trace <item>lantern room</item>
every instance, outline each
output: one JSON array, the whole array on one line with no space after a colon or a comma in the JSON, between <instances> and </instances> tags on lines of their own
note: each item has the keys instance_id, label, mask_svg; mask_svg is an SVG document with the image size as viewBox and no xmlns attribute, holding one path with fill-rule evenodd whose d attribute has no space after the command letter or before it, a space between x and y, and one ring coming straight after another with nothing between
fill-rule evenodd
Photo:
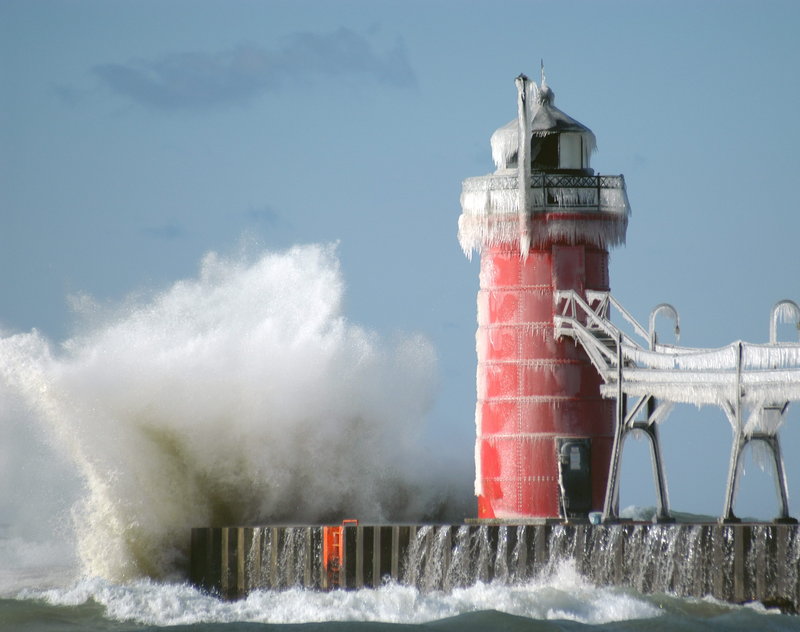
<instances>
[{"instance_id":1,"label":"lantern room","mask_svg":"<svg viewBox=\"0 0 800 632\"><path fill-rule=\"evenodd\" d=\"M529 93L528 97L533 106L534 113L530 125L531 144L530 151L532 171L569 173L583 175L594 175L590 165L590 158L596 147L596 140L592 131L586 126L564 113L554 105L554 94L543 77L540 87L534 81L528 84ZM518 121L515 119L497 130L491 137L491 143L493 159L498 170L517 169L519 133Z\"/></svg>"}]
</instances>

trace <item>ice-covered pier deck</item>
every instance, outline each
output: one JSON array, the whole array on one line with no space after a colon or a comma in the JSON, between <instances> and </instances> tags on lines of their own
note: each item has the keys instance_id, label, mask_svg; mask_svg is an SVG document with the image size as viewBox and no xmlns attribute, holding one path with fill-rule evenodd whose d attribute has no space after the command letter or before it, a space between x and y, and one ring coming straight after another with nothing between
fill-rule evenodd
<instances>
[{"instance_id":1,"label":"ice-covered pier deck","mask_svg":"<svg viewBox=\"0 0 800 632\"><path fill-rule=\"evenodd\" d=\"M383 525L230 527L193 529L191 547L191 582L231 600L258 589L283 589L296 586L318 589L377 587L390 580L428 590L444 590L481 581L520 582L551 572L568 559L590 582L631 588L644 593L664 593L700 597L708 595L733 603L759 601L795 613L800 606L800 530L797 525L766 523L728 524L671 524L625 523L606 525L558 524Z\"/></svg>"}]
</instances>

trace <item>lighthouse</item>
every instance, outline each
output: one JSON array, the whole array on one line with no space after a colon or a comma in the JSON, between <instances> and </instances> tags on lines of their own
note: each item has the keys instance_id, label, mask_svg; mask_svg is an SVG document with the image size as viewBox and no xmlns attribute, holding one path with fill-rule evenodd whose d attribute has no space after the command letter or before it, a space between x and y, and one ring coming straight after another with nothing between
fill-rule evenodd
<instances>
[{"instance_id":1,"label":"lighthouse","mask_svg":"<svg viewBox=\"0 0 800 632\"><path fill-rule=\"evenodd\" d=\"M678 311L665 302L652 309L647 329L609 293L608 251L625 241L629 209L623 176L595 174L589 163L596 141L591 130L557 108L543 73L539 84L517 77L517 119L497 130L490 139L496 171L463 181L458 237L467 256L480 255L480 289L478 295L476 441L475 447L478 518L463 524L369 524L352 518L337 524L199 527L191 533L191 580L195 585L232 599L254 591L305 586L324 589L382 587L387 579L423 590L447 590L480 582L516 582L542 575L560 561L572 558L589 581L643 591L705 596L740 603L750 599L800 609L800 578L797 572L800 529L789 514L787 485L778 435L790 402L800 401L800 343L777 341L777 320L800 324L800 306L788 298L774 304L768 345L738 341L719 349L677 346ZM720 406L734 429L722 523L672 524L657 431L675 403ZM773 523L741 524L733 511L743 449L753 440L767 446L773 458L781 512ZM625 436L632 431L649 438L657 499L652 525L639 521L619 525L619 472ZM660 312L674 320L677 344L658 341L655 325ZM600 519L577 525L591 512L603 510ZM652 542L663 544L663 554L652 556ZM623 322L611 321L611 308Z\"/></svg>"},{"instance_id":2,"label":"lighthouse","mask_svg":"<svg viewBox=\"0 0 800 632\"><path fill-rule=\"evenodd\" d=\"M580 345L569 339L558 339L553 330L559 291L573 290L585 299L592 291L609 292L609 249L625 242L629 208L623 176L596 175L589 163L597 142L591 130L556 107L543 70L539 85L521 74L516 80L518 117L496 131L490 139L496 171L463 181L458 237L466 255L480 255L480 287L477 300L477 383L475 465L479 519L518 519L579 518L603 507L614 435L614 402L600 395L601 377Z\"/></svg>"}]
</instances>

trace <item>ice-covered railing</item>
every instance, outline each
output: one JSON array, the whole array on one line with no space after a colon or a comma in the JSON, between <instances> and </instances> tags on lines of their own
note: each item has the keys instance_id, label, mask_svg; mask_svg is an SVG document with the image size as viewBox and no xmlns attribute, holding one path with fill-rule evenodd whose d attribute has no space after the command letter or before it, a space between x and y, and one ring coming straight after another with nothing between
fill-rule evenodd
<instances>
[{"instance_id":1,"label":"ice-covered railing","mask_svg":"<svg viewBox=\"0 0 800 632\"><path fill-rule=\"evenodd\" d=\"M601 394L617 400L617 431L619 444L625 432L636 428L652 433L655 460L658 446L654 423L665 419L669 410L665 403L713 404L721 407L730 421L734 434L724 519L734 520L732 509L743 449L750 440L759 440L768 446L774 458L782 507L780 519L789 519L784 471L777 434L790 402L800 400L800 342L777 342L776 331L777 319L796 323L800 331L800 308L792 301L781 301L774 307L770 325L770 344L756 344L738 341L717 349L690 348L657 343L654 331L654 310L648 332L608 293L587 291L585 301L576 291L556 292L554 325L557 337L571 337L582 346L602 377ZM614 513L613 506L618 494L615 471L618 467L620 447L615 445L607 501L606 515ZM611 323L608 314L612 305L631 325L636 335L647 342L647 347ZM636 422L636 416L646 409L644 422ZM664 304L658 307L668 307L677 322L677 313L671 306ZM627 397L638 398L628 410Z\"/></svg>"},{"instance_id":2,"label":"ice-covered railing","mask_svg":"<svg viewBox=\"0 0 800 632\"><path fill-rule=\"evenodd\" d=\"M623 391L629 395L651 394L659 398L681 403L722 405L736 397L736 386L740 386L742 403L748 404L775 399L790 401L800 400L800 343L789 342L756 344L738 341L724 347L712 349L682 347L657 343L652 351L612 324L607 317L608 304L620 305L609 295L605 300L600 293L588 293L591 304L572 291L557 293L556 333L560 336L567 335L580 342L592 359L604 379L603 394L612 398L616 393L618 372L617 354L619 350L622 360ZM634 326L634 330L646 341L648 334L626 311L620 310ZM620 349L612 348L597 336L599 331L615 342L622 335Z\"/></svg>"},{"instance_id":3,"label":"ice-covered railing","mask_svg":"<svg viewBox=\"0 0 800 632\"><path fill-rule=\"evenodd\" d=\"M575 243L580 241L603 247L610 247L624 243L630 209L623 176L581 175L535 172L531 174L529 193L531 244L537 246L557 239ZM520 198L517 173L508 170L463 180L461 199L462 213L459 219L459 243L469 257L473 251L480 252L486 247L518 243L520 236Z\"/></svg>"},{"instance_id":4,"label":"ice-covered railing","mask_svg":"<svg viewBox=\"0 0 800 632\"><path fill-rule=\"evenodd\" d=\"M638 335L646 338L647 334L643 327L607 292L595 291L586 291L586 301L574 290L554 292L555 314L554 321L556 337L569 336L580 342L595 367L606 382L613 382L618 372L616 367L618 355L616 348L617 342L621 340L624 346L635 348L641 348L633 338L613 324L609 318L610 307L615 307Z\"/></svg>"},{"instance_id":5,"label":"ice-covered railing","mask_svg":"<svg viewBox=\"0 0 800 632\"><path fill-rule=\"evenodd\" d=\"M530 194L533 211L548 212L570 209L582 211L615 213L627 215L629 210L623 175L576 175L540 172L534 172L531 176ZM512 171L508 171L465 179L462 184L461 205L464 212L472 215L514 213L519 212L518 176Z\"/></svg>"},{"instance_id":6,"label":"ice-covered railing","mask_svg":"<svg viewBox=\"0 0 800 632\"><path fill-rule=\"evenodd\" d=\"M800 400L800 344L758 345L739 341L718 349L692 349L658 345L654 352L624 344L621 351L626 364L623 368L624 391L631 395L651 393L660 398L682 403L723 405L736 397L736 389L740 389L743 404L755 404L760 401L777 399L791 401ZM616 388L611 384L606 384L605 391L611 391Z\"/></svg>"}]
</instances>

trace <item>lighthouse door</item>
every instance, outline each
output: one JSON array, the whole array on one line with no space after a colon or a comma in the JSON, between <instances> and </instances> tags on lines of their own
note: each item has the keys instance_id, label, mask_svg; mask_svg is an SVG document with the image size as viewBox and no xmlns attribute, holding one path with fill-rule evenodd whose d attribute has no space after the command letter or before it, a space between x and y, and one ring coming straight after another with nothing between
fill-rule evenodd
<instances>
[{"instance_id":1,"label":"lighthouse door","mask_svg":"<svg viewBox=\"0 0 800 632\"><path fill-rule=\"evenodd\" d=\"M557 438L557 443L562 514L564 518L585 518L591 510L592 495L590 450L591 446L591 438Z\"/></svg>"}]
</instances>

